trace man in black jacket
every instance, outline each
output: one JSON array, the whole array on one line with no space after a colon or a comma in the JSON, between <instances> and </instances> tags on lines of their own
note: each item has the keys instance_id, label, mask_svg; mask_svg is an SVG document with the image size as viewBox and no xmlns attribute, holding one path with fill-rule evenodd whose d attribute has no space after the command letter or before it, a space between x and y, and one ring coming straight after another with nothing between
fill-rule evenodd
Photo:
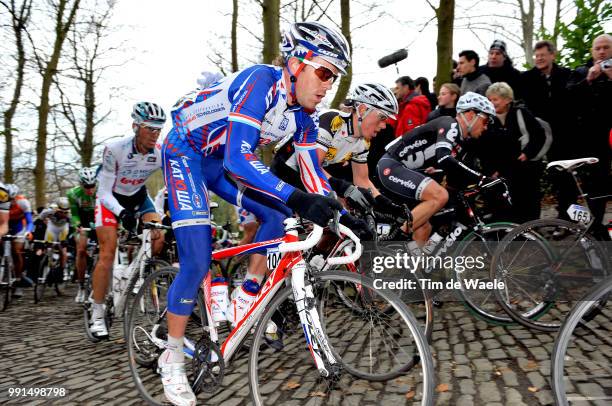
<instances>
[{"instance_id":1,"label":"man in black jacket","mask_svg":"<svg viewBox=\"0 0 612 406\"><path fill-rule=\"evenodd\" d=\"M504 82L508 83L514 92L515 99L521 99L523 95L521 85L520 72L513 67L512 61L508 55L506 49L506 43L501 40L495 40L492 44L489 50L487 64L480 67L481 72L488 76L492 83L500 82Z\"/></svg>"},{"instance_id":2,"label":"man in black jacket","mask_svg":"<svg viewBox=\"0 0 612 406\"><path fill-rule=\"evenodd\" d=\"M603 34L594 39L592 47L592 59L588 61L586 65L578 67L570 76L567 87L569 95L568 102L576 117L572 139L576 140L572 146L584 156L593 156L599 158L599 163L588 167L589 175L581 177L585 180L584 189L592 196L603 195L612 193L612 181L610 177L610 166L612 159L612 153L608 141L612 125L612 36L608 34ZM605 213L606 199L599 199L590 204L598 230L598 234L605 236L601 222Z\"/></svg>"},{"instance_id":3,"label":"man in black jacket","mask_svg":"<svg viewBox=\"0 0 612 406\"><path fill-rule=\"evenodd\" d=\"M555 64L556 50L553 43L549 41L538 41L534 47L535 67L521 74L522 83L521 87L525 89L524 100L530 111L536 116L550 123L553 135L553 143L547 155L549 161L575 158L575 154L567 127L567 83L572 70ZM559 218L569 219L566 210L575 201L576 189L573 179L565 172L554 171L549 173L557 197Z\"/></svg>"}]
</instances>

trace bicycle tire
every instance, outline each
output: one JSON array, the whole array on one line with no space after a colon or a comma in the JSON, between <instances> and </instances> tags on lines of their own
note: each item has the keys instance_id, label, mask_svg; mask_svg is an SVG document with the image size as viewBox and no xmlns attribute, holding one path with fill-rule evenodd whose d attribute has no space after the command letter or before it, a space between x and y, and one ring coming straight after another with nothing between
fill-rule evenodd
<instances>
[{"instance_id":1,"label":"bicycle tire","mask_svg":"<svg viewBox=\"0 0 612 406\"><path fill-rule=\"evenodd\" d=\"M553 332L558 331L565 316L559 312L551 313L551 309L555 306L558 289L553 286L557 284L558 272L549 266L554 264L558 257L549 240L548 235L541 232L545 227L550 227L556 230L565 230L564 238L570 236L581 236L580 241L576 238L570 242L578 242L583 248L586 244L594 253L590 253L587 249L580 249L592 266L593 258L600 261L600 268L583 268L578 271L594 269L602 274L593 279L605 278L609 273L609 259L604 247L580 224L558 219L540 219L525 223L516 228L503 239L491 262L491 278L503 280L507 288L514 281L516 286L520 285L516 275L511 275L504 263L503 255L509 253L510 245L513 241L537 240L541 250L552 256L546 259L548 265L542 270L538 271L541 281L545 281L544 288L543 300L527 311L522 311L516 307L523 301L509 300L508 289L495 289L497 300L511 318L518 323L530 329L547 332ZM539 286L532 279L529 286ZM542 317L548 314L550 316L546 318Z\"/></svg>"},{"instance_id":2,"label":"bicycle tire","mask_svg":"<svg viewBox=\"0 0 612 406\"><path fill-rule=\"evenodd\" d=\"M433 359L426 338L421 330L419 323L410 312L408 308L396 295L379 290L375 291L393 306L398 312L402 321L406 323L418 351L421 364L420 372L423 378L421 394L416 394L415 399L420 398L420 403L426 405L433 405L434 377ZM258 321L253 338L253 344L249 359L249 379L252 402L258 406L264 404L260 387L260 375L258 370L259 358L259 349L264 348L265 344L264 333L268 323L278 307L282 305L286 300L292 300L292 287L286 287L278 292L266 308ZM329 271L321 273L314 274L312 278L315 284L333 281L344 283L362 284L369 289L374 289L373 280L342 271ZM312 360L306 361L311 364L306 366L301 357L287 359L285 355L282 359L294 364L297 369L296 375L305 376L309 366L312 370ZM294 348L308 355L308 352L304 346L304 337L301 325L294 331L297 336L297 344L287 345L283 348ZM396 377L406 368L405 364L387 374L388 380ZM272 368L280 368L268 352L265 359L264 363ZM316 395L311 396L309 404L316 404L316 399L322 396L315 391ZM330 336L324 332L323 337L317 339L330 341ZM348 372L358 379L363 379L352 372ZM309 389L316 390L316 386L309 385ZM316 296L325 290L316 290ZM346 358L340 362L346 367ZM321 404L328 404L327 399L321 401ZM314 370L312 374L319 375L318 371ZM282 402L282 399L277 399L275 403ZM341 384L337 379L334 384ZM347 374L338 379L343 380ZM414 359L414 354L408 358Z\"/></svg>"},{"instance_id":3,"label":"bicycle tire","mask_svg":"<svg viewBox=\"0 0 612 406\"><path fill-rule=\"evenodd\" d=\"M130 308L128 319L128 326L126 343L130 370L135 385L143 399L150 405L158 406L167 404L160 378L156 371L157 359L162 350L147 338L149 342L142 338L137 338L137 335L147 336L138 332L147 330L142 327L139 317L148 317L148 308L143 311L141 307L135 305ZM166 299L163 293L159 294L161 285L156 282L165 281L163 285L169 288L179 269L170 266L157 270L146 278L134 299L134 303L141 302L150 291L152 285L156 283L154 293L149 297L160 299L162 304L150 316L158 319L161 312L164 320L166 307L163 303ZM158 337L163 338L168 334L163 321L158 330ZM191 369L191 361L185 360L188 375L192 384L194 379ZM196 311L203 312L204 306L199 294L195 306ZM198 331L198 335L204 334L201 324L195 323L191 325ZM194 337L190 334L185 334L196 341L201 337Z\"/></svg>"},{"instance_id":4,"label":"bicycle tire","mask_svg":"<svg viewBox=\"0 0 612 406\"><path fill-rule=\"evenodd\" d=\"M602 284L598 286L585 296L581 300L572 310L564 322L556 338L553 349L551 365L551 383L553 394L555 398L555 404L562 406L569 405L565 381L565 362L575 357L566 356L569 344L573 337L576 329L580 325L588 329L588 320L592 314L594 306L599 306L602 302L606 302L609 297L612 293L612 276ZM612 401L612 391L607 399Z\"/></svg>"},{"instance_id":5,"label":"bicycle tire","mask_svg":"<svg viewBox=\"0 0 612 406\"><path fill-rule=\"evenodd\" d=\"M8 259L3 256L0 262L0 267L2 267L2 276L0 280L2 292L1 293L2 296L1 301L1 307L0 311L5 311L8 307L11 300L12 291L12 287L10 281L10 275L11 271L8 266Z\"/></svg>"},{"instance_id":6,"label":"bicycle tire","mask_svg":"<svg viewBox=\"0 0 612 406\"><path fill-rule=\"evenodd\" d=\"M48 263L48 256L45 255L42 259L39 265L37 277L35 282L34 291L34 303L38 304L43 298L47 283L47 278L50 273L50 269Z\"/></svg>"}]
</instances>

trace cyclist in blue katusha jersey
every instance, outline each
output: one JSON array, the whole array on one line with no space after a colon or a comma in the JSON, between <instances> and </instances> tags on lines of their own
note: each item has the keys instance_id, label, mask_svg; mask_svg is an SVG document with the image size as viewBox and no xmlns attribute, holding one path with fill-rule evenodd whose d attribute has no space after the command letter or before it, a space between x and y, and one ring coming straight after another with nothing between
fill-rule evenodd
<instances>
[{"instance_id":1,"label":"cyclist in blue katusha jersey","mask_svg":"<svg viewBox=\"0 0 612 406\"><path fill-rule=\"evenodd\" d=\"M210 239L211 235L208 189L229 202L253 213L261 223L254 241L263 241L284 235L283 220L295 212L323 227L342 206L335 200L326 196L331 190L327 178L319 166L316 151L318 128L311 115L339 75L345 73L351 59L348 43L342 34L318 22L293 23L283 35L282 50L284 63L282 67L267 65L254 65L186 95L175 104L172 111L173 128L168 135L162 149L163 170L168 191L169 207L179 252L180 270L168 293L168 347L159 357L158 364L167 399L175 405L195 405L196 399L189 385L184 366L183 337L188 318L193 309L198 288L208 271L211 255ZM307 173L308 190L314 193L305 193L280 180L254 154L258 146L278 141L292 133L302 172ZM264 255L254 254L251 258L245 281L230 305L229 318L234 325L242 318L255 298L267 269ZM345 214L345 223L352 220Z\"/></svg>"}]
</instances>

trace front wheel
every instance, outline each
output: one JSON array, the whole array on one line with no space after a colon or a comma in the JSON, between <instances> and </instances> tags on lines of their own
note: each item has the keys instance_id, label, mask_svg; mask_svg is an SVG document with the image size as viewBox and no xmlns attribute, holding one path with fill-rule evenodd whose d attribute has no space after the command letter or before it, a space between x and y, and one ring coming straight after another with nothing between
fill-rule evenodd
<instances>
[{"instance_id":1,"label":"front wheel","mask_svg":"<svg viewBox=\"0 0 612 406\"><path fill-rule=\"evenodd\" d=\"M313 275L314 300L309 305L319 309L320 330L313 326L303 326L297 313L293 293L290 287L281 290L267 306L255 330L249 361L249 378L252 398L255 405L279 404L298 399L310 399L309 404L330 404L349 403L377 385L363 380L378 381L391 379L409 387L406 392L413 392L410 404L433 405L434 376L433 361L427 342L418 322L406 306L396 295L375 288L372 279L340 271L328 271ZM357 310L347 306L337 292L337 286L360 285L370 293L368 302L360 302ZM331 351L332 356L323 356L325 373L319 372L315 367L311 354L316 347L328 347ZM268 345L269 337L274 329L282 344L273 347ZM312 332L312 342L306 342L304 334L305 328ZM415 366L415 360L420 360L419 368ZM281 322L278 317L278 313L283 315Z\"/></svg>"},{"instance_id":2,"label":"front wheel","mask_svg":"<svg viewBox=\"0 0 612 406\"><path fill-rule=\"evenodd\" d=\"M39 303L43 298L47 283L47 277L50 272L49 259L47 255L45 255L40 262L34 288L34 302Z\"/></svg>"},{"instance_id":3,"label":"front wheel","mask_svg":"<svg viewBox=\"0 0 612 406\"><path fill-rule=\"evenodd\" d=\"M11 285L11 278L9 265L9 261L7 257L3 256L0 262L0 293L2 294L0 306L0 311L4 311L8 306L11 299L12 288Z\"/></svg>"}]
</instances>

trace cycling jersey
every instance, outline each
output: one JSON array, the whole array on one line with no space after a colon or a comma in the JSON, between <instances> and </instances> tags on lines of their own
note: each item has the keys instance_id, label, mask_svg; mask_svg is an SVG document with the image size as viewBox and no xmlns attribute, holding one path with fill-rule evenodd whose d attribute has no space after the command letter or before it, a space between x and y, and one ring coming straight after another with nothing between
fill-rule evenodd
<instances>
[{"instance_id":1,"label":"cycling jersey","mask_svg":"<svg viewBox=\"0 0 612 406\"><path fill-rule=\"evenodd\" d=\"M452 173L462 179L467 183L477 183L483 175L455 159L454 155L461 151L461 143L462 137L460 124L454 118L445 116L438 118L418 127L387 145L386 150L389 157L402 163L406 168L414 170L432 167L442 169L447 173Z\"/></svg>"},{"instance_id":2,"label":"cycling jersey","mask_svg":"<svg viewBox=\"0 0 612 406\"><path fill-rule=\"evenodd\" d=\"M4 190L0 190L0 211L4 212L8 212L10 209L11 205L11 201L8 194L9 193Z\"/></svg>"},{"instance_id":3,"label":"cycling jersey","mask_svg":"<svg viewBox=\"0 0 612 406\"><path fill-rule=\"evenodd\" d=\"M310 115L299 106L287 106L287 92L282 68L268 65L255 65L225 78L205 89L199 89L184 97L176 103L171 114L174 126L165 140L162 152L171 218L179 252L181 271L173 283L168 295L169 310L175 314L188 315L192 311L198 287L208 271L210 256L211 227L208 200L208 189L232 204L242 207L255 215L260 222L255 242L283 236L283 220L293 213L284 204L295 189L272 174L255 153L257 147L281 140L286 136L291 136L299 156L298 163L301 170L308 173L307 187L310 191L326 195L331 190L326 177L319 165L316 153L317 124Z\"/></svg>"},{"instance_id":4,"label":"cycling jersey","mask_svg":"<svg viewBox=\"0 0 612 406\"><path fill-rule=\"evenodd\" d=\"M55 209L47 208L40 213L39 218L47 221L47 224L52 224L56 227L62 227L66 225L70 222L70 214Z\"/></svg>"},{"instance_id":5,"label":"cycling jersey","mask_svg":"<svg viewBox=\"0 0 612 406\"><path fill-rule=\"evenodd\" d=\"M34 228L31 205L28 199L22 195L18 195L12 200L9 212L9 230L10 234L17 235L31 232Z\"/></svg>"},{"instance_id":6,"label":"cycling jersey","mask_svg":"<svg viewBox=\"0 0 612 406\"><path fill-rule=\"evenodd\" d=\"M132 196L138 193L141 189L145 188L144 184L151 174L161 167L161 147L158 143L155 148L144 154L139 153L136 147L134 135L106 144L104 151L102 168L98 176L99 182L97 197L102 206L118 216L125 207L118 201L118 196Z\"/></svg>"},{"instance_id":7,"label":"cycling jersey","mask_svg":"<svg viewBox=\"0 0 612 406\"><path fill-rule=\"evenodd\" d=\"M71 211L71 223L75 228L80 226L89 227L94 220L95 194L89 195L87 194L82 186L77 186L67 191L67 197L70 203Z\"/></svg>"}]
</instances>

